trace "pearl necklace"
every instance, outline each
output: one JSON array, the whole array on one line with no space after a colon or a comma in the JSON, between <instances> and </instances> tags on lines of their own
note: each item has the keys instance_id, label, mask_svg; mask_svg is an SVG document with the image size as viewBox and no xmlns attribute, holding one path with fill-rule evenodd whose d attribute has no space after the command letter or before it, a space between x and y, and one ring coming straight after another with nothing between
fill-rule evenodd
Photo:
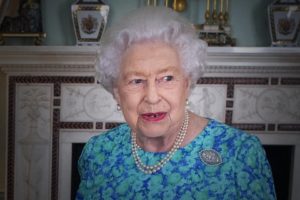
<instances>
[{"instance_id":1,"label":"pearl necklace","mask_svg":"<svg viewBox=\"0 0 300 200\"><path fill-rule=\"evenodd\" d=\"M136 164L139 169L143 172L147 174L151 174L156 172L162 168L172 157L174 154L180 147L187 133L187 129L189 124L189 115L188 111L185 111L185 118L183 123L173 145L171 149L164 158L160 160L157 164L151 165L145 165L142 161L138 154L138 149L141 148L137 145L136 138L136 133L132 132L131 143L132 141L132 154L134 158Z\"/></svg>"}]
</instances>

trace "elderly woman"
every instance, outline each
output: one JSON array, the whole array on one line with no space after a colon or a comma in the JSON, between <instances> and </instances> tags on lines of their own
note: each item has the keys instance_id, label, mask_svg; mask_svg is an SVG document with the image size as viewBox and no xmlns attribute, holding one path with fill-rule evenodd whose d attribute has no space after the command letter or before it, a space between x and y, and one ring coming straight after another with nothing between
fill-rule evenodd
<instances>
[{"instance_id":1,"label":"elderly woman","mask_svg":"<svg viewBox=\"0 0 300 200\"><path fill-rule=\"evenodd\" d=\"M107 90L112 93L118 104L118 109L121 110L127 123L94 137L86 144L79 161L79 168L81 180L76 199L229 199L276 199L271 171L263 149L258 139L241 131L211 119L204 118L196 115L187 110L186 105L191 89L204 70L205 61L206 44L198 38L192 25L178 14L167 8L146 7L137 10L106 31L102 41L100 57L97 66L100 81Z\"/></svg>"}]
</instances>

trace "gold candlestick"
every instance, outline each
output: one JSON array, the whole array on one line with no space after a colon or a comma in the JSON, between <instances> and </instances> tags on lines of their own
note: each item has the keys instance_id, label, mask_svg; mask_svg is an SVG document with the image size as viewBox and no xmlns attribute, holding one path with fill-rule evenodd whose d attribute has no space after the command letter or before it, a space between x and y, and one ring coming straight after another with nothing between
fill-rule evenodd
<instances>
[{"instance_id":1,"label":"gold candlestick","mask_svg":"<svg viewBox=\"0 0 300 200\"><path fill-rule=\"evenodd\" d=\"M206 10L205 15L205 24L210 24L210 20L211 16L210 15L210 11L208 10Z\"/></svg>"},{"instance_id":2,"label":"gold candlestick","mask_svg":"<svg viewBox=\"0 0 300 200\"><path fill-rule=\"evenodd\" d=\"M224 25L228 25L229 16L228 12L225 12L223 18L224 16Z\"/></svg>"},{"instance_id":3,"label":"gold candlestick","mask_svg":"<svg viewBox=\"0 0 300 200\"><path fill-rule=\"evenodd\" d=\"M210 16L211 18L210 9L210 0L207 0L206 5L205 17L204 15L205 19L205 24L210 24Z\"/></svg>"},{"instance_id":4,"label":"gold candlestick","mask_svg":"<svg viewBox=\"0 0 300 200\"><path fill-rule=\"evenodd\" d=\"M214 0L213 5L213 10L216 10L216 1L218 0Z\"/></svg>"},{"instance_id":5,"label":"gold candlestick","mask_svg":"<svg viewBox=\"0 0 300 200\"><path fill-rule=\"evenodd\" d=\"M210 0L207 0L206 7L206 11L209 11L210 9Z\"/></svg>"},{"instance_id":6,"label":"gold candlestick","mask_svg":"<svg viewBox=\"0 0 300 200\"><path fill-rule=\"evenodd\" d=\"M220 0L220 11L218 17L220 26L221 25L225 24L224 23L223 7L223 0Z\"/></svg>"},{"instance_id":7,"label":"gold candlestick","mask_svg":"<svg viewBox=\"0 0 300 200\"><path fill-rule=\"evenodd\" d=\"M186 0L174 0L173 3L173 9L178 12L181 12L185 10L187 6L187 4Z\"/></svg>"},{"instance_id":8,"label":"gold candlestick","mask_svg":"<svg viewBox=\"0 0 300 200\"><path fill-rule=\"evenodd\" d=\"M221 11L218 16L219 23L220 25L224 25L224 15Z\"/></svg>"},{"instance_id":9,"label":"gold candlestick","mask_svg":"<svg viewBox=\"0 0 300 200\"><path fill-rule=\"evenodd\" d=\"M169 0L165 0L164 3L165 6L168 7L169 7Z\"/></svg>"},{"instance_id":10,"label":"gold candlestick","mask_svg":"<svg viewBox=\"0 0 300 200\"><path fill-rule=\"evenodd\" d=\"M157 5L157 0L147 0L147 5L150 6L148 5L155 6Z\"/></svg>"},{"instance_id":11,"label":"gold candlestick","mask_svg":"<svg viewBox=\"0 0 300 200\"><path fill-rule=\"evenodd\" d=\"M217 0L214 0L213 3L213 7L212 18L213 24L217 24L217 17L218 19L217 11L217 7L216 3L217 5Z\"/></svg>"},{"instance_id":12,"label":"gold candlestick","mask_svg":"<svg viewBox=\"0 0 300 200\"><path fill-rule=\"evenodd\" d=\"M217 12L215 9L212 14L212 19L214 24L217 24L217 19L218 17Z\"/></svg>"},{"instance_id":13,"label":"gold candlestick","mask_svg":"<svg viewBox=\"0 0 300 200\"><path fill-rule=\"evenodd\" d=\"M226 6L224 16L224 24L227 25L228 25L229 15L229 11L228 13L229 9L229 1L227 0L225 0Z\"/></svg>"}]
</instances>

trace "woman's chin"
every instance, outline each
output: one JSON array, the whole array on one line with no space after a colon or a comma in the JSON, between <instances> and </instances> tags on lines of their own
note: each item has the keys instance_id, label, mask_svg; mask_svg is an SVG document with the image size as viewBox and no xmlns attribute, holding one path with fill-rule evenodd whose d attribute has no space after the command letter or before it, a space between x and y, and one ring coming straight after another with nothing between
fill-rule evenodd
<instances>
[{"instance_id":1,"label":"woman's chin","mask_svg":"<svg viewBox=\"0 0 300 200\"><path fill-rule=\"evenodd\" d=\"M164 136L165 134L165 132L157 130L155 131L142 130L137 134L140 135L138 134L142 135L142 137L150 139L160 138Z\"/></svg>"},{"instance_id":2,"label":"woman's chin","mask_svg":"<svg viewBox=\"0 0 300 200\"><path fill-rule=\"evenodd\" d=\"M162 120L164 121L154 122L144 121L139 124L138 125L138 130L137 132L145 137L152 138L161 137L165 135L167 135L171 128L171 124L169 120Z\"/></svg>"}]
</instances>

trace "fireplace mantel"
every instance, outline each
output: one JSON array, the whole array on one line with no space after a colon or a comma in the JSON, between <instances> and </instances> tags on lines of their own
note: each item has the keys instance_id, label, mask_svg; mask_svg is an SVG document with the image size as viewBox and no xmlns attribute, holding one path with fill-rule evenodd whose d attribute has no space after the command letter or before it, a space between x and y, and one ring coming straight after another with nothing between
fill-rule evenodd
<instances>
[{"instance_id":1,"label":"fireplace mantel","mask_svg":"<svg viewBox=\"0 0 300 200\"><path fill-rule=\"evenodd\" d=\"M95 62L98 48L91 46L5 46L0 48L0 66L3 71L8 72L25 72L40 73L44 71L49 72L70 72L74 70L80 72L93 72ZM300 48L283 48L261 47L208 47L208 76L212 73L243 73L247 74L248 70L254 73L268 72L275 73L281 73L283 70L290 73L289 75L300 73L299 65L300 61Z\"/></svg>"},{"instance_id":2,"label":"fireplace mantel","mask_svg":"<svg viewBox=\"0 0 300 200\"><path fill-rule=\"evenodd\" d=\"M7 107L7 157L6 198L10 200L19 199L70 199L70 158L71 144L85 142L91 137L115 126L124 121L111 95L98 84L94 76L94 68L97 58L97 47L85 46L9 46L0 48L0 71L5 74L7 86L0 86L2 91L6 91ZM209 47L206 73L198 82L190 97L190 109L194 112L203 116L214 118L258 136L263 144L280 145L290 145L294 146L293 172L291 193L290 197L294 200L300 199L300 173L300 48L234 47Z\"/></svg>"}]
</instances>

